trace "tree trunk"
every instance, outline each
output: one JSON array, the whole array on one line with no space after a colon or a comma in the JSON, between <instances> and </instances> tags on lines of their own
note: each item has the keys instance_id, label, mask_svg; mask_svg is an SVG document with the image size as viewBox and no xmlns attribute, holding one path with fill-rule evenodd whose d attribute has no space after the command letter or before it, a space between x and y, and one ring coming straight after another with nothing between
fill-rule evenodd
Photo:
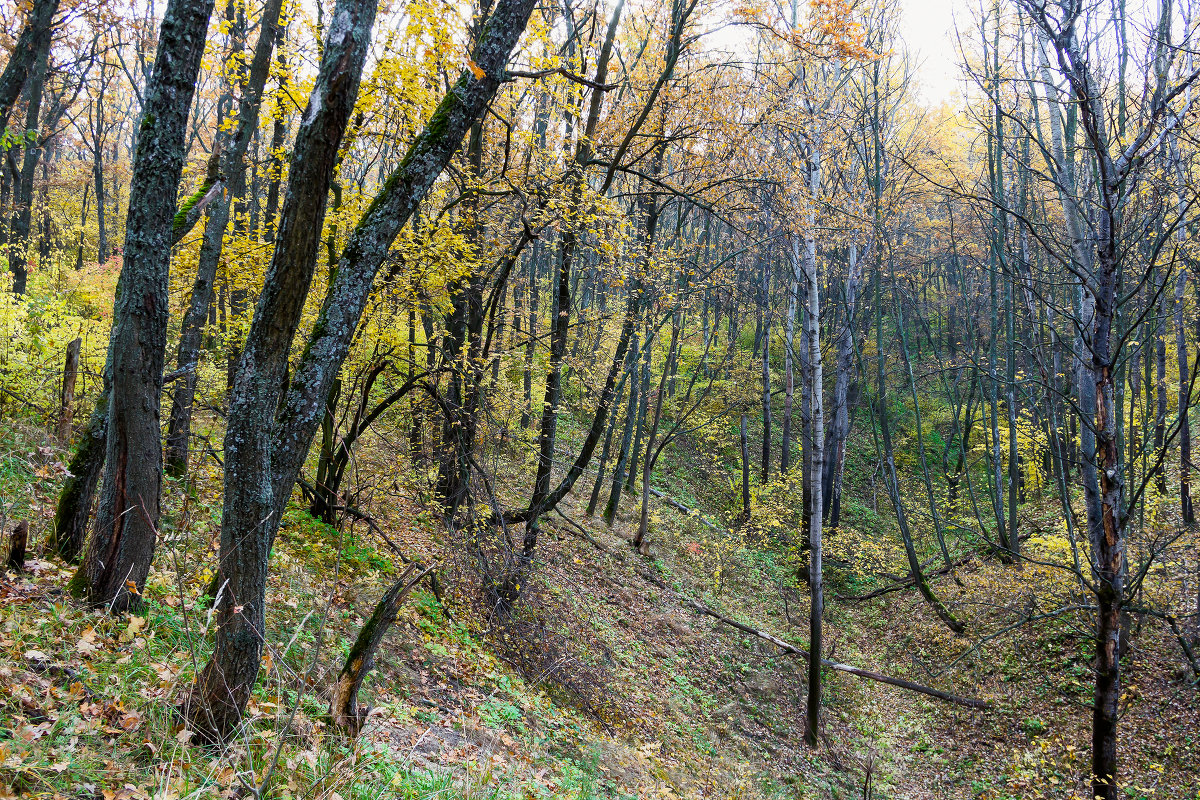
<instances>
[{"instance_id":1,"label":"tree trunk","mask_svg":"<svg viewBox=\"0 0 1200 800\"><path fill-rule=\"evenodd\" d=\"M823 513L831 530L837 530L840 514L840 502L847 443L850 426L850 387L856 371L854 339L857 319L857 296L862 273L857 243L852 241L848 248L848 261L844 295L846 310L843 326L838 336L836 374L833 398L833 416L824 468L824 480L822 488Z\"/></svg>"},{"instance_id":2,"label":"tree trunk","mask_svg":"<svg viewBox=\"0 0 1200 800\"><path fill-rule=\"evenodd\" d=\"M611 527L618 511L633 429L639 403L639 382L637 373L639 357L638 337L634 333L628 351L628 374L632 379L630 383L630 393L626 413L624 429L616 463L614 465L610 495L602 516L606 524Z\"/></svg>"},{"instance_id":3,"label":"tree trunk","mask_svg":"<svg viewBox=\"0 0 1200 800\"><path fill-rule=\"evenodd\" d=\"M598 466L596 477L585 513L589 518L594 515L603 483L604 476L609 457L613 436L618 420L616 413L609 415L609 421L606 427L606 432ZM629 373L627 370L623 371L614 393L614 403L619 404Z\"/></svg>"},{"instance_id":4,"label":"tree trunk","mask_svg":"<svg viewBox=\"0 0 1200 800\"><path fill-rule=\"evenodd\" d=\"M337 4L309 109L303 117L293 152L288 194L279 229L278 242L239 369L228 419L224 511L221 534L221 574L234 598L219 609L220 625L213 657L203 671L188 716L210 738L226 739L236 728L258 673L262 646L267 559L282 513L319 422L321 405L346 358L376 276L394 240L496 92L511 53L534 8L534 0L500 0L471 56L474 68L461 74L348 238L339 259L335 277L279 411L280 387L314 269L324 203L337 150L354 103L376 11L373 2L342 0Z\"/></svg>"},{"instance_id":5,"label":"tree trunk","mask_svg":"<svg viewBox=\"0 0 1200 800\"><path fill-rule=\"evenodd\" d=\"M66 562L75 564L82 555L95 491L103 466L107 436L110 378L106 369L103 381L103 387L89 420L88 427L68 465L69 476L64 480L57 503L51 548ZM77 586L81 588L83 576L77 573Z\"/></svg>"},{"instance_id":6,"label":"tree trunk","mask_svg":"<svg viewBox=\"0 0 1200 800\"><path fill-rule=\"evenodd\" d=\"M54 19L59 6L59 0L34 0L5 68L0 75L0 131L6 127L11 110L17 101L39 54L48 49L52 36Z\"/></svg>"},{"instance_id":7,"label":"tree trunk","mask_svg":"<svg viewBox=\"0 0 1200 800\"><path fill-rule=\"evenodd\" d=\"M122 612L142 591L153 554L157 532L162 472L159 417L169 306L168 292L171 230L176 208L176 195L185 155L184 138L214 0L171 0L165 12L134 159L131 194L139 199L130 206L109 351L112 380L104 475L93 536L81 568L88 600Z\"/></svg>"},{"instance_id":8,"label":"tree trunk","mask_svg":"<svg viewBox=\"0 0 1200 800\"><path fill-rule=\"evenodd\" d=\"M751 512L750 473L749 450L747 427L747 415L743 413L740 417L740 443L742 466L742 484L741 488L742 506L741 519L743 523L750 521Z\"/></svg>"},{"instance_id":9,"label":"tree trunk","mask_svg":"<svg viewBox=\"0 0 1200 800\"><path fill-rule=\"evenodd\" d=\"M769 259L764 258L761 292L763 311L763 335L761 359L762 421L763 432L762 443L761 474L760 483L765 486L770 480L771 426L771 386L770 363L771 325L770 311L765 307L769 297Z\"/></svg>"},{"instance_id":10,"label":"tree trunk","mask_svg":"<svg viewBox=\"0 0 1200 800\"><path fill-rule=\"evenodd\" d=\"M60 443L69 443L74 412L75 389L79 368L80 354L82 339L77 337L68 344L63 374L60 396L60 407L56 430L56 436Z\"/></svg>"},{"instance_id":11,"label":"tree trunk","mask_svg":"<svg viewBox=\"0 0 1200 800\"><path fill-rule=\"evenodd\" d=\"M634 488L634 479L638 472L638 463L641 455L642 443L649 403L649 388L650 380L653 338L652 328L647 323L645 336L641 350L639 401L632 448L630 454L625 487L626 491L632 493Z\"/></svg>"},{"instance_id":12,"label":"tree trunk","mask_svg":"<svg viewBox=\"0 0 1200 800\"><path fill-rule=\"evenodd\" d=\"M330 714L333 724L351 739L357 737L367 716L367 709L358 706L358 693L367 674L373 666L375 654L384 637L396 619L398 610L406 597L433 568L429 567L417 572L420 566L417 562L411 562L396 582L386 590L371 615L363 625L348 654L331 693Z\"/></svg>"},{"instance_id":13,"label":"tree trunk","mask_svg":"<svg viewBox=\"0 0 1200 800\"><path fill-rule=\"evenodd\" d=\"M784 402L781 421L780 474L785 474L791 469L791 438L794 386L793 354L795 319L799 289L798 276L793 268L787 284L787 314L785 319L784 342Z\"/></svg>"},{"instance_id":14,"label":"tree trunk","mask_svg":"<svg viewBox=\"0 0 1200 800\"><path fill-rule=\"evenodd\" d=\"M1178 401L1180 449L1180 491L1181 513L1183 523L1189 527L1195 525L1195 518L1190 491L1191 451L1191 439L1189 413L1191 378L1189 365L1185 325L1184 300L1187 272L1181 269L1176 279L1175 294L1175 320L1179 391Z\"/></svg>"},{"instance_id":15,"label":"tree trunk","mask_svg":"<svg viewBox=\"0 0 1200 800\"><path fill-rule=\"evenodd\" d=\"M216 275L221 259L224 234L230 214L230 199L225 191L209 205L196 276L188 306L182 322L175 369L182 373L173 390L164 458L167 470L179 477L187 472L190 432L203 330L212 301ZM233 102L235 87L241 98L235 131L227 131L227 125L221 127L214 150L221 163L220 174L234 195L243 196L245 186L245 154L258 121L262 93L269 73L272 54L279 27L279 15L283 0L269 0L263 11L261 30L247 78L242 86L229 86L229 102ZM240 33L235 31L228 59L242 59L243 20ZM229 14L235 21L241 16L231 4Z\"/></svg>"},{"instance_id":16,"label":"tree trunk","mask_svg":"<svg viewBox=\"0 0 1200 800\"><path fill-rule=\"evenodd\" d=\"M9 543L5 563L6 568L17 573L24 571L28 538L28 522L23 520L18 523L9 536Z\"/></svg>"},{"instance_id":17,"label":"tree trunk","mask_svg":"<svg viewBox=\"0 0 1200 800\"><path fill-rule=\"evenodd\" d=\"M824 452L823 366L820 339L820 284L816 259L815 224L811 224L806 238L803 264L806 283L806 332L808 379L809 430L806 434L809 458L808 469L809 490L811 494L808 519L810 610L810 651L808 684L806 742L813 747L817 745L820 728L822 686L820 670L823 647L823 551L822 532L823 514L822 481ZM819 158L814 152L810 178L814 187L819 178Z\"/></svg>"},{"instance_id":18,"label":"tree trunk","mask_svg":"<svg viewBox=\"0 0 1200 800\"><path fill-rule=\"evenodd\" d=\"M33 245L30 239L34 192L34 181L37 165L42 153L43 136L38 127L49 56L50 39L46 36L36 56L29 79L25 129L38 138L25 143L21 169L13 191L13 208L8 251L9 270L13 273L13 292L17 295L24 295L28 274L28 257Z\"/></svg>"}]
</instances>

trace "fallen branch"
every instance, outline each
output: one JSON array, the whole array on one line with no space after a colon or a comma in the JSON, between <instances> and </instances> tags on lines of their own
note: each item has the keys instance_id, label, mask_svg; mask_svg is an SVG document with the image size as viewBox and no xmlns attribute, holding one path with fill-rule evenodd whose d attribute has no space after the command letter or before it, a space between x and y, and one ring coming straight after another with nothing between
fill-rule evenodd
<instances>
[{"instance_id":1,"label":"fallen branch","mask_svg":"<svg viewBox=\"0 0 1200 800\"><path fill-rule=\"evenodd\" d=\"M845 602L859 602L879 597L891 593L915 587L916 582L911 576L899 582L861 595L835 595L834 599ZM951 564L928 573L928 577L934 577L947 574L969 563L976 557L972 554L961 558Z\"/></svg>"},{"instance_id":2,"label":"fallen branch","mask_svg":"<svg viewBox=\"0 0 1200 800\"><path fill-rule=\"evenodd\" d=\"M1200 680L1200 664L1186 636L1179 627L1177 617L1172 614L1139 607L1134 607L1130 609L1136 613L1142 613L1159 619L1166 622L1175 636L1188 663L1197 679Z\"/></svg>"},{"instance_id":3,"label":"fallen branch","mask_svg":"<svg viewBox=\"0 0 1200 800\"><path fill-rule=\"evenodd\" d=\"M649 493L684 514L692 518L696 519L704 525L713 530L727 534L727 530L711 522L688 507L678 501L667 496L661 491L653 487L648 488Z\"/></svg>"},{"instance_id":4,"label":"fallen branch","mask_svg":"<svg viewBox=\"0 0 1200 800\"><path fill-rule=\"evenodd\" d=\"M612 554L610 550L591 536L585 529L573 520L568 517L560 510L556 507L554 511L576 531L571 534L585 540L601 552L607 554Z\"/></svg>"},{"instance_id":5,"label":"fallen branch","mask_svg":"<svg viewBox=\"0 0 1200 800\"><path fill-rule=\"evenodd\" d=\"M990 701L959 696L906 680L822 658L821 664L833 670L924 694L949 703L973 709L991 709ZM700 601L674 592L659 579L637 569L639 575L674 595L678 602L701 614L709 616L738 630L774 644L784 652L809 660L810 653L767 632L756 629L725 616Z\"/></svg>"}]
</instances>

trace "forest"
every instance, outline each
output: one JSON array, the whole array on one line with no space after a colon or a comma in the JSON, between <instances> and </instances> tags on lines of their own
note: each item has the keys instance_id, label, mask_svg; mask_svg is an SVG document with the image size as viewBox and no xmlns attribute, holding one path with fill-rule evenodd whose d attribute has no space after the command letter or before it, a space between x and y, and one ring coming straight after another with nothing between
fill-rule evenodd
<instances>
[{"instance_id":1,"label":"forest","mask_svg":"<svg viewBox=\"0 0 1200 800\"><path fill-rule=\"evenodd\" d=\"M0 800L368 800L1055 798L1200 799L1200 550L1191 415L1200 398L1200 8L1190 0L457 0L0 0Z\"/></svg>"}]
</instances>

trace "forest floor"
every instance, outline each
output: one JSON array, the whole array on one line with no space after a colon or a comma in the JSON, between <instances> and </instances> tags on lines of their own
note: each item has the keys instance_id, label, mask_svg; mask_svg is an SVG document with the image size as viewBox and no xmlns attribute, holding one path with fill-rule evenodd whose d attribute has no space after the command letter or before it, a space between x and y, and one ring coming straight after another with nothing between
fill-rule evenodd
<instances>
[{"instance_id":1,"label":"forest floor","mask_svg":"<svg viewBox=\"0 0 1200 800\"><path fill-rule=\"evenodd\" d=\"M0 493L7 518L32 520L34 549L25 574L0 576L0 795L108 800L263 797L352 800L380 797L417 798L1018 798L1086 796L1090 685L1087 611L1066 611L1075 590L1059 570L1027 564L1020 573L993 560L972 558L933 586L969 628L965 638L952 635L911 588L860 601L841 598L886 586L855 559L885 559L895 545L867 530L842 533L828 581L827 657L991 703L990 710L973 710L858 677L827 671L823 740L816 751L802 744L806 664L771 644L694 611L686 597L805 648L807 592L794 581L795 566L747 536L727 538L654 499L649 558L629 548L638 498L627 498L614 527L588 517L573 498L543 525L539 577L518 624L484 624L471 597L470 571L429 513L426 481L400 478L364 503L391 544L363 523L330 529L298 511L289 512L274 552L269 592L268 656L241 737L220 751L193 742L172 711L206 657L212 621L200 600L214 559L219 517L219 467L200 453L187 484L169 484L159 552L140 614L117 618L81 607L64 592L70 569L39 554L66 456L37 426L0 419ZM1122 722L1122 769L1130 798L1200 798L1200 697L1169 630L1149 619L1133 621ZM442 602L423 586L403 608L362 693L372 709L362 736L350 744L327 726L328 687L361 623L398 569L392 548L442 567ZM705 471L684 446L655 482L666 494L696 503ZM358 464L364 475L413 474L402 457L376 446ZM1023 521L1036 533L1062 515L1050 501L1023 506ZM1025 544L1034 554L1060 544L1037 533Z\"/></svg>"}]
</instances>

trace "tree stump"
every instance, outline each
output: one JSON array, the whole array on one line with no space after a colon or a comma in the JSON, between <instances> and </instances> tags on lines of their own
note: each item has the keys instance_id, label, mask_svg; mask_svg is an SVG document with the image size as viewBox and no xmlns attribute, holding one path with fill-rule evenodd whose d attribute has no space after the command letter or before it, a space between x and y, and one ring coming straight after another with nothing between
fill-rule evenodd
<instances>
[{"instance_id":1,"label":"tree stump","mask_svg":"<svg viewBox=\"0 0 1200 800\"><path fill-rule=\"evenodd\" d=\"M82 339L78 337L68 344L64 368L60 399L60 411L56 429L56 435L59 442L65 444L69 442L73 420L75 389L79 368L81 344Z\"/></svg>"},{"instance_id":2,"label":"tree stump","mask_svg":"<svg viewBox=\"0 0 1200 800\"><path fill-rule=\"evenodd\" d=\"M28 521L22 521L11 531L8 552L5 563L5 567L19 573L24 570L28 538Z\"/></svg>"}]
</instances>

